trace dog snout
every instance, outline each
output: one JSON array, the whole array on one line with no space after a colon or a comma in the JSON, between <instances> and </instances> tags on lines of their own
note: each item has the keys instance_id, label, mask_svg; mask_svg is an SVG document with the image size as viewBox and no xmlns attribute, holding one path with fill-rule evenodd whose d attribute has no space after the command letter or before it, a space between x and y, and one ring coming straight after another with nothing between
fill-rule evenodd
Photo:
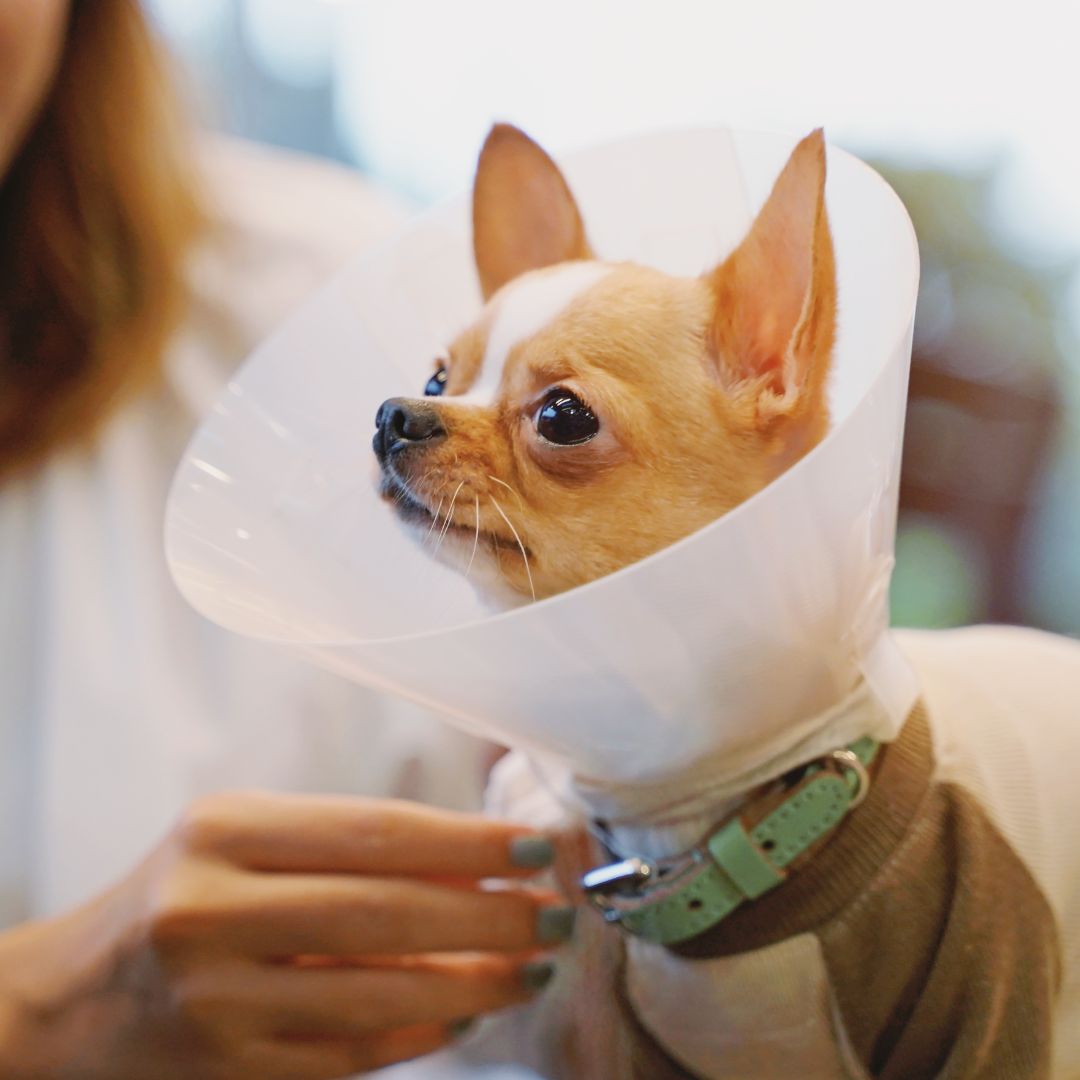
<instances>
[{"instance_id":1,"label":"dog snout","mask_svg":"<svg viewBox=\"0 0 1080 1080\"><path fill-rule=\"evenodd\" d=\"M420 444L432 443L446 436L446 430L436 408L426 401L403 398L393 398L383 402L376 414L376 431L373 442L373 447L380 462L392 454Z\"/></svg>"}]
</instances>

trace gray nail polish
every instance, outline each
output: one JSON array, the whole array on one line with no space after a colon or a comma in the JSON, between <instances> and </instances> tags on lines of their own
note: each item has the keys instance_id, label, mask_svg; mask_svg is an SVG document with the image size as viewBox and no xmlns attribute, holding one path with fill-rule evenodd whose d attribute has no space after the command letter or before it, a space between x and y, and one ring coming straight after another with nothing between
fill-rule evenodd
<instances>
[{"instance_id":1,"label":"gray nail polish","mask_svg":"<svg viewBox=\"0 0 1080 1080\"><path fill-rule=\"evenodd\" d=\"M524 965L520 970L520 977L523 984L530 991L537 992L545 988L554 976L555 972L555 965L550 961L535 961Z\"/></svg>"},{"instance_id":2,"label":"gray nail polish","mask_svg":"<svg viewBox=\"0 0 1080 1080\"><path fill-rule=\"evenodd\" d=\"M568 941L573 936L576 914L575 907L547 907L540 910L537 917L537 938L540 943L547 944L556 944Z\"/></svg>"},{"instance_id":3,"label":"gray nail polish","mask_svg":"<svg viewBox=\"0 0 1080 1080\"><path fill-rule=\"evenodd\" d=\"M550 840L542 836L521 836L512 840L510 844L510 861L513 866L524 869L542 869L551 866L554 861L555 853L554 846Z\"/></svg>"}]
</instances>

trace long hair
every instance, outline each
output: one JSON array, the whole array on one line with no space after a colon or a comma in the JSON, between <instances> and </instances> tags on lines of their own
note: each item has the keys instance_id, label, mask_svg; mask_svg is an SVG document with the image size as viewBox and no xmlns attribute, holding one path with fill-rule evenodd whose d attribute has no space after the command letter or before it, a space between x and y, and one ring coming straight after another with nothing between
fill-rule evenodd
<instances>
[{"instance_id":1,"label":"long hair","mask_svg":"<svg viewBox=\"0 0 1080 1080\"><path fill-rule=\"evenodd\" d=\"M91 438L114 407L148 385L157 373L166 343L185 307L184 260L202 219L186 129L170 81L167 61L150 31L138 0L74 0L57 75L34 125L0 187L0 478L39 462L58 447Z\"/></svg>"}]
</instances>

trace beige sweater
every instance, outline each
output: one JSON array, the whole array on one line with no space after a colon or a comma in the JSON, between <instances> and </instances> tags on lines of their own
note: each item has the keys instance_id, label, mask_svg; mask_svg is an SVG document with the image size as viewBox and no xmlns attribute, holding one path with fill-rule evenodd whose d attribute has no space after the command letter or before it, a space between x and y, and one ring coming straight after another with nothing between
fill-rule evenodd
<instances>
[{"instance_id":1,"label":"beige sweater","mask_svg":"<svg viewBox=\"0 0 1080 1080\"><path fill-rule=\"evenodd\" d=\"M492 1030L494 1040L547 1075L604 1078L840 1078L1080 1078L1080 642L1024 630L988 627L949 632L903 632L896 635L917 672L923 696L900 736L881 756L871 794L826 844L782 885L677 952L630 940L584 910L579 943L547 1001Z\"/></svg>"}]
</instances>

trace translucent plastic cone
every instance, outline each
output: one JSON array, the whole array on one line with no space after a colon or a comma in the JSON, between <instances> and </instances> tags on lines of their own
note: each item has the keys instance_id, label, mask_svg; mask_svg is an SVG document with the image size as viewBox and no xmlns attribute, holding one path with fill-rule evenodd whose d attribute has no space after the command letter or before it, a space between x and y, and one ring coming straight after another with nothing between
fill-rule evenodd
<instances>
[{"instance_id":1,"label":"translucent plastic cone","mask_svg":"<svg viewBox=\"0 0 1080 1080\"><path fill-rule=\"evenodd\" d=\"M555 755L580 774L603 780L652 779L718 753L734 769L795 745L791 720L830 706L864 676L896 713L910 705L888 689L905 675L887 633L887 587L892 564L903 418L918 272L915 238L902 204L875 172L844 152L829 148L827 198L837 257L840 321L831 392L834 426L822 444L765 490L715 523L651 558L567 594L491 615L458 573L439 565L407 538L375 491L371 439L377 405L389 396L420 394L435 356L480 310L465 200L426 215L410 231L355 263L257 351L228 388L190 446L173 485L166 522L168 558L180 590L205 616L238 633L282 643L345 676L426 703L470 730L530 751ZM714 129L652 135L585 152L561 161L600 258L637 260L675 273L696 274L712 266L741 239L795 142L791 138ZM788 677L791 657L801 657L798 677Z\"/></svg>"}]
</instances>

